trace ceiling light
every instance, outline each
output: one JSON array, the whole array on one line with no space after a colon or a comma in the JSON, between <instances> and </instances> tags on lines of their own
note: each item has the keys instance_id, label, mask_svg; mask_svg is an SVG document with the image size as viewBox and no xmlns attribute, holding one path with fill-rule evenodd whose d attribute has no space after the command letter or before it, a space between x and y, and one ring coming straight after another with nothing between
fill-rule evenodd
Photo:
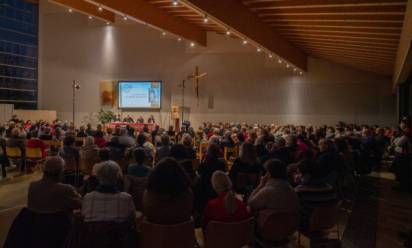
<instances>
[{"instance_id":1,"label":"ceiling light","mask_svg":"<svg viewBox=\"0 0 412 248\"><path fill-rule=\"evenodd\" d=\"M206 14L203 20L204 23L208 23L209 19L207 15Z\"/></svg>"},{"instance_id":2,"label":"ceiling light","mask_svg":"<svg viewBox=\"0 0 412 248\"><path fill-rule=\"evenodd\" d=\"M194 47L195 45L194 41L193 43L192 41L190 44L191 47Z\"/></svg>"},{"instance_id":3,"label":"ceiling light","mask_svg":"<svg viewBox=\"0 0 412 248\"><path fill-rule=\"evenodd\" d=\"M175 6L179 5L178 4L178 1L177 0L173 0L173 3L171 3Z\"/></svg>"},{"instance_id":4,"label":"ceiling light","mask_svg":"<svg viewBox=\"0 0 412 248\"><path fill-rule=\"evenodd\" d=\"M304 73L301 71L298 73L301 75Z\"/></svg>"},{"instance_id":5,"label":"ceiling light","mask_svg":"<svg viewBox=\"0 0 412 248\"><path fill-rule=\"evenodd\" d=\"M228 29L226 32L226 35L230 35L231 33L232 32Z\"/></svg>"},{"instance_id":6,"label":"ceiling light","mask_svg":"<svg viewBox=\"0 0 412 248\"><path fill-rule=\"evenodd\" d=\"M106 22L106 25L110 25L110 22Z\"/></svg>"},{"instance_id":7,"label":"ceiling light","mask_svg":"<svg viewBox=\"0 0 412 248\"><path fill-rule=\"evenodd\" d=\"M245 38L242 43L244 44L242 45L244 45L248 44L248 42Z\"/></svg>"},{"instance_id":8,"label":"ceiling light","mask_svg":"<svg viewBox=\"0 0 412 248\"><path fill-rule=\"evenodd\" d=\"M257 48L257 52L261 52L261 48Z\"/></svg>"},{"instance_id":9,"label":"ceiling light","mask_svg":"<svg viewBox=\"0 0 412 248\"><path fill-rule=\"evenodd\" d=\"M127 21L129 19L127 18L129 17L125 16L124 15L123 20Z\"/></svg>"},{"instance_id":10,"label":"ceiling light","mask_svg":"<svg viewBox=\"0 0 412 248\"><path fill-rule=\"evenodd\" d=\"M166 32L162 32L162 35L165 36L166 36Z\"/></svg>"},{"instance_id":11,"label":"ceiling light","mask_svg":"<svg viewBox=\"0 0 412 248\"><path fill-rule=\"evenodd\" d=\"M291 66L288 64L286 64L286 68L289 68Z\"/></svg>"},{"instance_id":12,"label":"ceiling light","mask_svg":"<svg viewBox=\"0 0 412 248\"><path fill-rule=\"evenodd\" d=\"M273 55L271 54L268 55L269 58L273 58Z\"/></svg>"},{"instance_id":13,"label":"ceiling light","mask_svg":"<svg viewBox=\"0 0 412 248\"><path fill-rule=\"evenodd\" d=\"M179 37L177 40L179 41L177 42L181 42L182 40L183 39Z\"/></svg>"},{"instance_id":14,"label":"ceiling light","mask_svg":"<svg viewBox=\"0 0 412 248\"><path fill-rule=\"evenodd\" d=\"M68 8L68 12L71 13L74 11L70 8L69 10Z\"/></svg>"},{"instance_id":15,"label":"ceiling light","mask_svg":"<svg viewBox=\"0 0 412 248\"><path fill-rule=\"evenodd\" d=\"M92 16L88 16L88 17L90 20L94 18Z\"/></svg>"},{"instance_id":16,"label":"ceiling light","mask_svg":"<svg viewBox=\"0 0 412 248\"><path fill-rule=\"evenodd\" d=\"M298 70L295 68L292 70L295 72Z\"/></svg>"},{"instance_id":17,"label":"ceiling light","mask_svg":"<svg viewBox=\"0 0 412 248\"><path fill-rule=\"evenodd\" d=\"M280 59L278 59L278 63L281 64L282 62L282 60Z\"/></svg>"},{"instance_id":18,"label":"ceiling light","mask_svg":"<svg viewBox=\"0 0 412 248\"><path fill-rule=\"evenodd\" d=\"M103 10L102 6L99 6L98 9L99 11L103 11Z\"/></svg>"}]
</instances>

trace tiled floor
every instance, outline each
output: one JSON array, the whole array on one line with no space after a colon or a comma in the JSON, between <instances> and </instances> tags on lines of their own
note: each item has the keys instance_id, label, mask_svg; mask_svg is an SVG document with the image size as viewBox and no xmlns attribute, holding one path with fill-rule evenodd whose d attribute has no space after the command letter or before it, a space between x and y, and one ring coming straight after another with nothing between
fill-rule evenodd
<instances>
[{"instance_id":1,"label":"tiled floor","mask_svg":"<svg viewBox=\"0 0 412 248\"><path fill-rule=\"evenodd\" d=\"M345 204L346 211L342 210L340 221L342 244L344 248L403 248L403 241L399 236L399 232L404 232L412 229L412 197L405 193L396 192L391 189L396 184L390 173L375 173L370 177L366 178L356 203L353 207L349 204ZM26 204L27 190L29 183L41 177L39 172L29 175L16 177L12 180L0 181L0 247L1 247L10 224L20 208ZM297 247L297 243L293 239L288 247ZM197 232L197 236L201 236L201 232Z\"/></svg>"}]
</instances>

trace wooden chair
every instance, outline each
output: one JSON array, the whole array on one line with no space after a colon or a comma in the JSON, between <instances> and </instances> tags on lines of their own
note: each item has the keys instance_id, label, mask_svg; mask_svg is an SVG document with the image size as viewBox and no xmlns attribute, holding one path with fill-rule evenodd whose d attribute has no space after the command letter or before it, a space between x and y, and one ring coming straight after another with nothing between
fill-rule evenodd
<instances>
[{"instance_id":1,"label":"wooden chair","mask_svg":"<svg viewBox=\"0 0 412 248\"><path fill-rule=\"evenodd\" d=\"M22 168L23 168L24 164L23 166L24 160L23 155L21 149L18 147L12 147L6 146L6 154L8 158L11 162L12 163L18 165Z\"/></svg>"},{"instance_id":2,"label":"wooden chair","mask_svg":"<svg viewBox=\"0 0 412 248\"><path fill-rule=\"evenodd\" d=\"M209 222L206 230L205 243L205 248L238 248L242 247L246 245L251 245L254 240L254 230L255 222L253 217L240 222L231 223L227 223L214 221Z\"/></svg>"},{"instance_id":3,"label":"wooden chair","mask_svg":"<svg viewBox=\"0 0 412 248\"><path fill-rule=\"evenodd\" d=\"M85 142L85 137L75 137L75 143L76 147L80 147L84 146Z\"/></svg>"},{"instance_id":4,"label":"wooden chair","mask_svg":"<svg viewBox=\"0 0 412 248\"><path fill-rule=\"evenodd\" d=\"M260 244L262 247L266 247L281 246L285 245L289 242L288 238L296 232L298 228L299 224L299 213L283 212L276 212L272 210L264 210L259 213L259 224L257 228L257 237L256 242Z\"/></svg>"},{"instance_id":5,"label":"wooden chair","mask_svg":"<svg viewBox=\"0 0 412 248\"><path fill-rule=\"evenodd\" d=\"M332 233L334 228L336 228L334 231L337 235L337 238L340 239L339 226L339 216L340 204L336 203L329 206L325 206L314 208L311 215L309 222L309 226L307 230L299 230L298 237L298 243L300 248L300 241L301 235L303 235L312 240L314 234L320 232L327 232Z\"/></svg>"},{"instance_id":6,"label":"wooden chair","mask_svg":"<svg viewBox=\"0 0 412 248\"><path fill-rule=\"evenodd\" d=\"M202 144L202 142L199 144L199 148L198 157L201 162L203 159L204 154L208 147L208 143L207 142L203 142Z\"/></svg>"},{"instance_id":7,"label":"wooden chair","mask_svg":"<svg viewBox=\"0 0 412 248\"><path fill-rule=\"evenodd\" d=\"M42 150L39 148L27 148L26 146L25 155L26 153L26 158L27 166L35 166L44 162L44 159L42 155ZM30 170L32 169L28 167L27 169Z\"/></svg>"},{"instance_id":8,"label":"wooden chair","mask_svg":"<svg viewBox=\"0 0 412 248\"><path fill-rule=\"evenodd\" d=\"M172 225L162 225L158 224L150 223L144 220L141 226L141 242L140 247L145 248L193 248L195 244L194 227L193 220L188 221L183 223Z\"/></svg>"},{"instance_id":9,"label":"wooden chair","mask_svg":"<svg viewBox=\"0 0 412 248\"><path fill-rule=\"evenodd\" d=\"M62 142L58 140L45 140L43 141L49 148L48 156L56 156L58 154L58 150L62 147Z\"/></svg>"}]
</instances>

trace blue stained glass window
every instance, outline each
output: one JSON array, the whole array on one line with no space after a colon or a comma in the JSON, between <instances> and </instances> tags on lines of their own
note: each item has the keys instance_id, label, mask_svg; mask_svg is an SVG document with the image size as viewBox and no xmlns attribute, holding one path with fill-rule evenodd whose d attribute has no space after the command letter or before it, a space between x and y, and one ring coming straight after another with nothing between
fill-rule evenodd
<instances>
[{"instance_id":1,"label":"blue stained glass window","mask_svg":"<svg viewBox=\"0 0 412 248\"><path fill-rule=\"evenodd\" d=\"M22 0L1 0L0 3L0 103L13 103L16 109L37 109L38 72L38 5Z\"/></svg>"}]
</instances>

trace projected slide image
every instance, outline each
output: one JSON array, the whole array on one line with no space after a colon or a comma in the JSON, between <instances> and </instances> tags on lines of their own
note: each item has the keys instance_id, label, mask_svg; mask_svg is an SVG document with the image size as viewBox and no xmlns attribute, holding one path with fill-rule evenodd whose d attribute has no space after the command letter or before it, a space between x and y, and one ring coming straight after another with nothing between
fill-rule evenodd
<instances>
[{"instance_id":1,"label":"projected slide image","mask_svg":"<svg viewBox=\"0 0 412 248\"><path fill-rule=\"evenodd\" d=\"M161 82L155 82L131 81L119 81L119 108L137 108L156 109L160 109L161 105Z\"/></svg>"}]
</instances>

